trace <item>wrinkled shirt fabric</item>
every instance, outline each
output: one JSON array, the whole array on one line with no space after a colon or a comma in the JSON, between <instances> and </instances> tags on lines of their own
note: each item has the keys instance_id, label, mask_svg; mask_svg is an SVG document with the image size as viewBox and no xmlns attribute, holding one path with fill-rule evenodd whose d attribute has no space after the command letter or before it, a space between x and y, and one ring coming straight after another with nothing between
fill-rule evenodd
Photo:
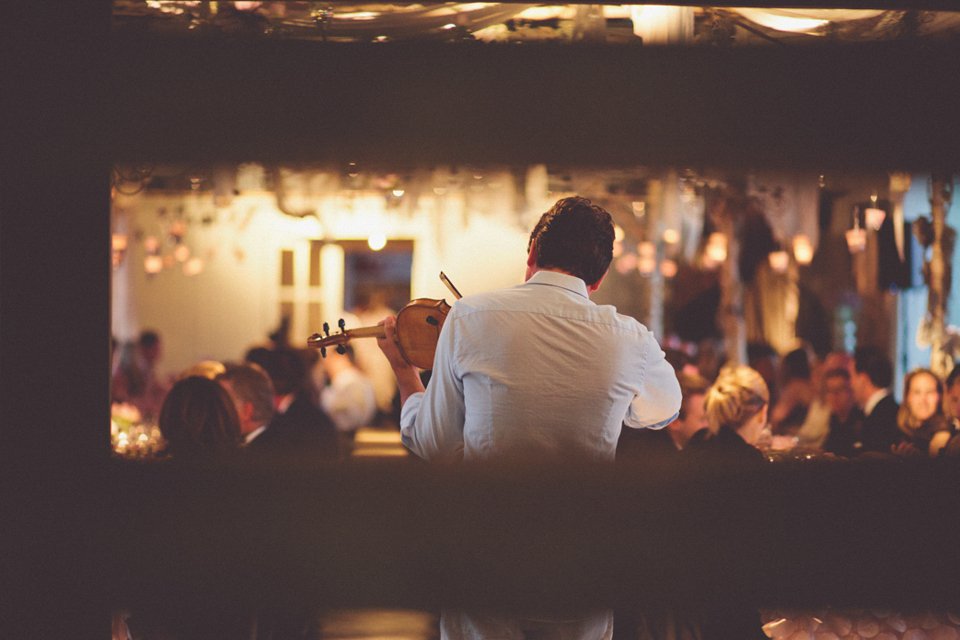
<instances>
[{"instance_id":1,"label":"wrinkled shirt fabric","mask_svg":"<svg viewBox=\"0 0 960 640\"><path fill-rule=\"evenodd\" d=\"M594 304L589 298L584 281L574 276L540 270L522 285L462 298L454 303L441 330L432 375L426 390L407 399L400 414L403 444L423 459L446 462L533 457L538 460L569 460L608 461L614 458L621 426L658 429L676 419L682 398L676 376L652 333L635 319L619 314L613 306Z\"/></svg>"}]
</instances>

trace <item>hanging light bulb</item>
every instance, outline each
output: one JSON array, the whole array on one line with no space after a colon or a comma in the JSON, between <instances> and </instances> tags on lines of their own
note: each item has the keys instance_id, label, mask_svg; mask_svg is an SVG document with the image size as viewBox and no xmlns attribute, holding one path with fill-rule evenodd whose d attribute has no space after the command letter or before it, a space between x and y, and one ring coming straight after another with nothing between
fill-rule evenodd
<instances>
[{"instance_id":1,"label":"hanging light bulb","mask_svg":"<svg viewBox=\"0 0 960 640\"><path fill-rule=\"evenodd\" d=\"M873 194L871 197L871 206L865 210L865 223L868 228L873 230L877 230L881 227L886 215L885 211L877 207L877 195Z\"/></svg>"},{"instance_id":2,"label":"hanging light bulb","mask_svg":"<svg viewBox=\"0 0 960 640\"><path fill-rule=\"evenodd\" d=\"M855 208L854 211L854 225L852 229L846 231L845 236L848 246L849 251L853 254L858 253L864 249L866 245L866 230L859 227L859 217Z\"/></svg>"},{"instance_id":3,"label":"hanging light bulb","mask_svg":"<svg viewBox=\"0 0 960 640\"><path fill-rule=\"evenodd\" d=\"M793 239L793 247L794 257L798 264L805 265L809 264L812 260L814 251L810 240L806 235L798 234Z\"/></svg>"},{"instance_id":4,"label":"hanging light bulb","mask_svg":"<svg viewBox=\"0 0 960 640\"><path fill-rule=\"evenodd\" d=\"M725 261L727 256L727 238L723 233L715 232L709 236L705 252L705 256L707 263L715 266Z\"/></svg>"},{"instance_id":5,"label":"hanging light bulb","mask_svg":"<svg viewBox=\"0 0 960 640\"><path fill-rule=\"evenodd\" d=\"M663 231L662 237L665 243L669 244L673 244L677 243L680 239L680 235L677 230L672 228L668 228Z\"/></svg>"},{"instance_id":6,"label":"hanging light bulb","mask_svg":"<svg viewBox=\"0 0 960 640\"><path fill-rule=\"evenodd\" d=\"M660 262L660 270L662 275L666 278L672 278L676 275L678 271L678 265L674 260L666 259Z\"/></svg>"},{"instance_id":7,"label":"hanging light bulb","mask_svg":"<svg viewBox=\"0 0 960 640\"><path fill-rule=\"evenodd\" d=\"M385 247L387 240L385 235L381 232L373 232L368 238L367 242L369 247L374 251L379 251Z\"/></svg>"},{"instance_id":8,"label":"hanging light bulb","mask_svg":"<svg viewBox=\"0 0 960 640\"><path fill-rule=\"evenodd\" d=\"M789 265L789 255L787 251L782 250L779 250L768 253L769 264L774 271L778 273L785 273Z\"/></svg>"}]
</instances>

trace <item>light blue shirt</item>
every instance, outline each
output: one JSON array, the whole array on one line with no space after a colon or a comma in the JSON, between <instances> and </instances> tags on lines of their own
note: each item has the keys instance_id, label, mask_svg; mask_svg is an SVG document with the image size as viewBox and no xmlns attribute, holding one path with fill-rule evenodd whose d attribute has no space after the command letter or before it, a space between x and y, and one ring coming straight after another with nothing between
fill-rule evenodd
<instances>
[{"instance_id":1,"label":"light blue shirt","mask_svg":"<svg viewBox=\"0 0 960 640\"><path fill-rule=\"evenodd\" d=\"M531 460L613 460L622 423L635 428L661 428L677 417L682 396L675 373L651 332L634 319L617 313L615 307L590 302L584 281L571 275L539 270L523 285L465 297L455 302L441 330L431 378L425 392L409 396L401 412L401 435L406 447L424 459L449 462L519 457Z\"/></svg>"}]
</instances>

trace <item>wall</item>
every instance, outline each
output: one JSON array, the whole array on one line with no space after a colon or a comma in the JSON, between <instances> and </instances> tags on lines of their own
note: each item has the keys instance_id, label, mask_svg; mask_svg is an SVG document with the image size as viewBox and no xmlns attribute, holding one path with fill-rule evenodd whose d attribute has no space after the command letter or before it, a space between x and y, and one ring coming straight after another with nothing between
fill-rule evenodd
<instances>
[{"instance_id":1,"label":"wall","mask_svg":"<svg viewBox=\"0 0 960 640\"><path fill-rule=\"evenodd\" d=\"M413 240L414 250L411 284L412 297L445 298L452 303L452 296L437 276L442 269L463 294L517 284L523 281L527 238L532 221L542 210L518 211L516 192L508 176L485 176L482 198L472 191L421 194L388 211L383 195L363 192L337 192L316 200L317 214L298 219L280 212L274 192L246 190L218 208L210 191L144 191L132 197L116 194L113 209L114 232L126 234L129 245L113 275L113 334L120 340L134 339L141 329L156 329L164 338L164 353L159 366L162 373L173 374L202 359L238 360L251 345L263 343L280 323L279 301L292 300L295 311L290 336L294 344L303 341L318 327L308 327L307 302L320 302L322 316L334 324L342 313L342 270L326 262L321 269L321 287L309 287L308 277L311 240L365 239L379 229L390 239ZM199 273L188 276L168 239L182 221L185 228L180 243L204 263ZM147 238L158 238L165 268L151 276L144 268ZM280 252L285 248L294 251L294 286L280 286Z\"/></svg>"}]
</instances>

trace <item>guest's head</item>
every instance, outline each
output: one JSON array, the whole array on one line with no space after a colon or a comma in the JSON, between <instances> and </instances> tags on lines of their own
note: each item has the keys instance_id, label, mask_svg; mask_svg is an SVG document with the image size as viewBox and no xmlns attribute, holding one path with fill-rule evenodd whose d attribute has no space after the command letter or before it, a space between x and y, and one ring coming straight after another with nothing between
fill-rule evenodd
<instances>
[{"instance_id":1,"label":"guest's head","mask_svg":"<svg viewBox=\"0 0 960 640\"><path fill-rule=\"evenodd\" d=\"M303 357L297 350L290 348L271 349L267 348L253 348L246 355L246 361L259 365L268 375L277 396L284 396L306 390L307 367Z\"/></svg>"},{"instance_id":2,"label":"guest's head","mask_svg":"<svg viewBox=\"0 0 960 640\"><path fill-rule=\"evenodd\" d=\"M210 360L205 360L196 363L181 372L179 378L185 378L193 376L205 377L211 379L216 379L216 377L224 372L225 367L221 362Z\"/></svg>"},{"instance_id":3,"label":"guest's head","mask_svg":"<svg viewBox=\"0 0 960 640\"><path fill-rule=\"evenodd\" d=\"M893 368L889 358L880 348L872 346L863 346L855 348L851 380L855 398L859 405L863 407L876 391L889 388L893 380Z\"/></svg>"},{"instance_id":4,"label":"guest's head","mask_svg":"<svg viewBox=\"0 0 960 640\"><path fill-rule=\"evenodd\" d=\"M942 406L943 386L939 377L930 370L925 368L918 368L908 373L904 378L903 402L900 407L898 418L898 426L907 433L911 433L935 416L942 416Z\"/></svg>"},{"instance_id":5,"label":"guest's head","mask_svg":"<svg viewBox=\"0 0 960 640\"><path fill-rule=\"evenodd\" d=\"M241 439L238 415L230 396L220 384L206 377L193 376L178 381L167 395L160 412L159 427L165 441L167 452L175 456L214 452L233 448L239 445Z\"/></svg>"},{"instance_id":6,"label":"guest's head","mask_svg":"<svg viewBox=\"0 0 960 640\"><path fill-rule=\"evenodd\" d=\"M612 259L614 239L614 226L611 215L602 208L581 197L569 197L558 200L539 220L531 233L528 243L528 277L536 268L559 270L582 279L589 288L597 286L605 274Z\"/></svg>"},{"instance_id":7,"label":"guest's head","mask_svg":"<svg viewBox=\"0 0 960 640\"><path fill-rule=\"evenodd\" d=\"M218 382L226 389L232 398L238 414L243 435L249 434L272 420L274 416L274 389L268 376L259 365L250 363L228 365L223 373L217 377Z\"/></svg>"},{"instance_id":8,"label":"guest's head","mask_svg":"<svg viewBox=\"0 0 960 640\"><path fill-rule=\"evenodd\" d=\"M837 367L828 370L824 373L823 388L825 401L832 414L844 419L855 405L850 372L847 367Z\"/></svg>"},{"instance_id":9,"label":"guest's head","mask_svg":"<svg viewBox=\"0 0 960 640\"><path fill-rule=\"evenodd\" d=\"M784 385L794 380L811 380L811 372L810 359L806 350L802 349L795 349L784 355L780 361L779 376L780 374L780 383Z\"/></svg>"},{"instance_id":10,"label":"guest's head","mask_svg":"<svg viewBox=\"0 0 960 640\"><path fill-rule=\"evenodd\" d=\"M707 391L705 401L705 412L710 429L715 432L725 428L733 430L748 444L755 445L759 442L763 431L767 424L767 415L770 399L769 390L763 378L756 370L744 365L727 365L721 369L715 382Z\"/></svg>"},{"instance_id":11,"label":"guest's head","mask_svg":"<svg viewBox=\"0 0 960 640\"><path fill-rule=\"evenodd\" d=\"M138 340L138 346L141 354L145 362L152 365L159 360L161 353L161 341L160 336L155 330L145 330L140 333Z\"/></svg>"},{"instance_id":12,"label":"guest's head","mask_svg":"<svg viewBox=\"0 0 960 640\"><path fill-rule=\"evenodd\" d=\"M677 374L682 394L682 400L677 419L670 423L667 428L675 443L682 449L695 433L708 426L704 405L706 392L710 385L708 381L701 376L684 373Z\"/></svg>"}]
</instances>

